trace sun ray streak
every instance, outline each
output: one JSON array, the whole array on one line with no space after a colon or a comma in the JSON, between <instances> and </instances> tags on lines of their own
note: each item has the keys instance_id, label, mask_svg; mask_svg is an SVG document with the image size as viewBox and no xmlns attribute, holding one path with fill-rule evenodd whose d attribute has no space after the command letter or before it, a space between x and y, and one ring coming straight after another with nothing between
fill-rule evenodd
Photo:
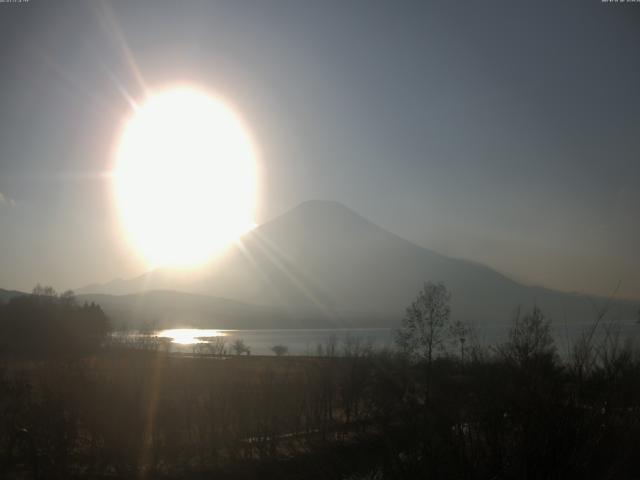
<instances>
[{"instance_id":1,"label":"sun ray streak","mask_svg":"<svg viewBox=\"0 0 640 480\"><path fill-rule=\"evenodd\" d=\"M257 245L265 255L280 272L284 274L294 287L308 299L317 308L324 314L326 318L335 321L340 320L339 316L331 306L326 303L314 293L314 289L318 291L319 287L310 278L310 276L301 271L298 267L295 267L295 262L289 258L275 245L257 232L253 233Z\"/></svg>"},{"instance_id":2,"label":"sun ray streak","mask_svg":"<svg viewBox=\"0 0 640 480\"><path fill-rule=\"evenodd\" d=\"M274 287L271 283L271 279L267 271L256 258L255 254L245 245L245 240L247 236L243 236L237 240L236 244L240 252L243 256L254 268L259 274L266 284L270 287L272 292L277 296L280 301L280 305L284 306L291 319L295 318L294 312L288 304L281 291Z\"/></svg>"},{"instance_id":3,"label":"sun ray streak","mask_svg":"<svg viewBox=\"0 0 640 480\"><path fill-rule=\"evenodd\" d=\"M107 75L119 93L132 110L136 110L138 107L138 103L134 99L132 95L128 92L121 81L117 77L106 65L102 64L102 66Z\"/></svg>"},{"instance_id":4,"label":"sun ray streak","mask_svg":"<svg viewBox=\"0 0 640 480\"><path fill-rule=\"evenodd\" d=\"M124 59L133 77L143 92L148 92L147 85L139 68L132 52L127 42L124 34L120 26L114 13L105 2L98 3L100 11L98 13L103 26L110 38L114 41L121 52Z\"/></svg>"},{"instance_id":5,"label":"sun ray streak","mask_svg":"<svg viewBox=\"0 0 640 480\"><path fill-rule=\"evenodd\" d=\"M48 67L51 71L65 82L73 90L74 94L81 96L92 104L96 106L103 112L108 112L116 118L120 113L108 102L88 88L81 82L76 79L64 69L57 64L54 60L41 49L33 45L28 45L28 50Z\"/></svg>"},{"instance_id":6,"label":"sun ray streak","mask_svg":"<svg viewBox=\"0 0 640 480\"><path fill-rule=\"evenodd\" d=\"M146 398L148 401L145 411L146 415L145 422L145 432L141 452L139 476L140 480L148 477L150 464L152 463L152 456L154 447L154 427L156 423L157 413L164 367L167 356L157 351L151 360L152 364L151 371L151 376L148 384L150 389Z\"/></svg>"}]
</instances>

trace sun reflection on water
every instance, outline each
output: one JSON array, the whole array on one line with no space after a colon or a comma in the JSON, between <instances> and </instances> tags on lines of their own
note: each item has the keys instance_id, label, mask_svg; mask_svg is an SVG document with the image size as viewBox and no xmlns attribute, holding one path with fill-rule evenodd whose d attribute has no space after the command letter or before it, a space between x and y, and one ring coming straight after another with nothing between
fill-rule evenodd
<instances>
[{"instance_id":1,"label":"sun reflection on water","mask_svg":"<svg viewBox=\"0 0 640 480\"><path fill-rule=\"evenodd\" d=\"M216 337L227 336L223 331L211 329L167 329L159 332L157 336L171 339L171 343L187 345L203 343L207 343L209 338Z\"/></svg>"}]
</instances>

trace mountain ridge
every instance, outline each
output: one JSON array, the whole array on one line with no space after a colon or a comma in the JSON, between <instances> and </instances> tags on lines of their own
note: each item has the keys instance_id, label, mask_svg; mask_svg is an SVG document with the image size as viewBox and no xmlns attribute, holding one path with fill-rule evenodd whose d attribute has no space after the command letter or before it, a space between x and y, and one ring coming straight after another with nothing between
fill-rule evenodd
<instances>
[{"instance_id":1,"label":"mountain ridge","mask_svg":"<svg viewBox=\"0 0 640 480\"><path fill-rule=\"evenodd\" d=\"M133 293L152 290L173 290L234 300L268 308L275 307L286 313L287 318L322 318L328 325L342 325L355 315L360 317L385 318L390 325L398 323L407 305L413 300L425 281L443 282L452 293L452 310L454 318L478 323L509 319L519 306L537 304L556 318L564 318L571 322L593 316L593 307L585 297L537 286L526 286L481 263L446 256L407 240L375 224L343 204L333 201L309 200L262 224L243 236L229 251L193 276L181 276L168 269L160 269L132 279L111 283L122 293ZM632 302L614 301L619 314L626 318L630 316ZM85 288L78 293L89 293Z\"/></svg>"}]
</instances>

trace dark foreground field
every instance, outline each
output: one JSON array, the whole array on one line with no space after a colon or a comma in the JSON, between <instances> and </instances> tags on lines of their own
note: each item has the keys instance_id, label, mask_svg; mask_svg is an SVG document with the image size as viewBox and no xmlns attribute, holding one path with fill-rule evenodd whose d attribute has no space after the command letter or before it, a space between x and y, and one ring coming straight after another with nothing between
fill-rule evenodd
<instances>
[{"instance_id":1,"label":"dark foreground field","mask_svg":"<svg viewBox=\"0 0 640 480\"><path fill-rule=\"evenodd\" d=\"M575 362L560 364L556 356L533 352L528 358L510 356L505 352L469 352L464 362L453 357L434 360L431 364L410 362L402 355L361 348L329 353L322 357L174 357L159 352L112 348L80 358L52 357L38 360L4 356L0 373L0 435L3 478L279 478L637 478L640 467L640 363L636 354L623 348L577 370Z\"/></svg>"},{"instance_id":2,"label":"dark foreground field","mask_svg":"<svg viewBox=\"0 0 640 480\"><path fill-rule=\"evenodd\" d=\"M462 479L637 478L640 471L640 356L632 335L623 337L615 321L606 319L606 309L601 310L592 326L560 358L551 331L551 323L538 308L515 318L502 344L481 348L468 326L449 322L448 294L444 285L425 284L424 290L407 310L394 350L377 351L359 338L332 339L317 347L315 357L287 356L285 346L274 346L275 357L250 356L240 341L231 351L196 349L189 355L169 354L162 339L146 336L125 344L108 335L110 323L98 305L78 304L70 291L58 296L52 289L37 287L32 295L15 298L0 307L0 455L1 477L49 479L89 478L358 479L433 478Z\"/></svg>"}]
</instances>

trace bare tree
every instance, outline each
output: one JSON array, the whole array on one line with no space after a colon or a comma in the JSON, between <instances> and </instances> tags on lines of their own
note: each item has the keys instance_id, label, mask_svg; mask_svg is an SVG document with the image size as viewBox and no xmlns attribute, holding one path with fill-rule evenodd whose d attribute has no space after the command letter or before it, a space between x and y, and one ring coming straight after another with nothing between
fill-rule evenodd
<instances>
[{"instance_id":1,"label":"bare tree","mask_svg":"<svg viewBox=\"0 0 640 480\"><path fill-rule=\"evenodd\" d=\"M339 343L338 338L335 334L331 334L325 341L325 343L318 343L316 350L316 355L322 357L327 357L332 358L337 356L338 352L338 347Z\"/></svg>"},{"instance_id":2,"label":"bare tree","mask_svg":"<svg viewBox=\"0 0 640 480\"><path fill-rule=\"evenodd\" d=\"M343 358L359 358L369 356L373 350L373 343L370 339L366 339L349 334L347 334L343 340L342 351Z\"/></svg>"},{"instance_id":3,"label":"bare tree","mask_svg":"<svg viewBox=\"0 0 640 480\"><path fill-rule=\"evenodd\" d=\"M32 295L40 297L57 297L57 293L53 287L49 286L43 286L39 283L33 288L32 293Z\"/></svg>"},{"instance_id":4,"label":"bare tree","mask_svg":"<svg viewBox=\"0 0 640 480\"><path fill-rule=\"evenodd\" d=\"M235 355L239 356L244 354L249 355L250 355L250 348L245 344L243 339L238 338L232 343L231 348L235 354Z\"/></svg>"},{"instance_id":5,"label":"bare tree","mask_svg":"<svg viewBox=\"0 0 640 480\"><path fill-rule=\"evenodd\" d=\"M227 350L226 349L226 345L227 341L225 336L215 336L210 342L212 354L215 356L222 356L226 355Z\"/></svg>"},{"instance_id":6,"label":"bare tree","mask_svg":"<svg viewBox=\"0 0 640 480\"><path fill-rule=\"evenodd\" d=\"M279 357L282 356L286 355L288 352L288 347L284 345L274 345L271 349L274 354Z\"/></svg>"},{"instance_id":7,"label":"bare tree","mask_svg":"<svg viewBox=\"0 0 640 480\"><path fill-rule=\"evenodd\" d=\"M619 282L612 293L602 305L597 305L593 299L588 298L595 312L595 318L593 324L585 331L581 335L574 344L570 354L572 366L576 373L580 383L593 372L597 366L598 360L598 353L594 341L596 333L601 326L609 311L610 306L619 289L621 282ZM605 333L605 338L610 336Z\"/></svg>"},{"instance_id":8,"label":"bare tree","mask_svg":"<svg viewBox=\"0 0 640 480\"><path fill-rule=\"evenodd\" d=\"M444 342L447 336L447 328L449 321L451 309L449 304L451 296L444 284L440 283L435 284L427 281L415 300L407 309L401 328L396 335L396 342L403 351L415 358L426 361L429 366L432 362L436 351L444 349Z\"/></svg>"},{"instance_id":9,"label":"bare tree","mask_svg":"<svg viewBox=\"0 0 640 480\"><path fill-rule=\"evenodd\" d=\"M521 367L526 367L541 361L554 359L556 352L556 348L551 331L551 324L550 319L546 318L542 311L536 306L529 314L521 315L520 308L516 313L513 323L508 335L508 340L497 348L498 353L509 362Z\"/></svg>"},{"instance_id":10,"label":"bare tree","mask_svg":"<svg viewBox=\"0 0 640 480\"><path fill-rule=\"evenodd\" d=\"M60 295L60 301L65 304L69 306L73 306L76 305L76 300L75 293L71 290L67 290L61 294Z\"/></svg>"},{"instance_id":11,"label":"bare tree","mask_svg":"<svg viewBox=\"0 0 640 480\"><path fill-rule=\"evenodd\" d=\"M444 350L444 343L447 337L451 309L449 304L451 296L443 283L436 283L426 282L417 297L407 309L401 328L396 334L396 342L405 354L413 358L426 363L424 371L424 389L425 401L430 395L432 366L435 352Z\"/></svg>"},{"instance_id":12,"label":"bare tree","mask_svg":"<svg viewBox=\"0 0 640 480\"><path fill-rule=\"evenodd\" d=\"M449 333L452 342L455 346L459 346L460 350L460 358L462 362L464 362L465 352L465 345L471 334L471 330L469 326L465 323L459 320L450 325L448 334Z\"/></svg>"}]
</instances>

